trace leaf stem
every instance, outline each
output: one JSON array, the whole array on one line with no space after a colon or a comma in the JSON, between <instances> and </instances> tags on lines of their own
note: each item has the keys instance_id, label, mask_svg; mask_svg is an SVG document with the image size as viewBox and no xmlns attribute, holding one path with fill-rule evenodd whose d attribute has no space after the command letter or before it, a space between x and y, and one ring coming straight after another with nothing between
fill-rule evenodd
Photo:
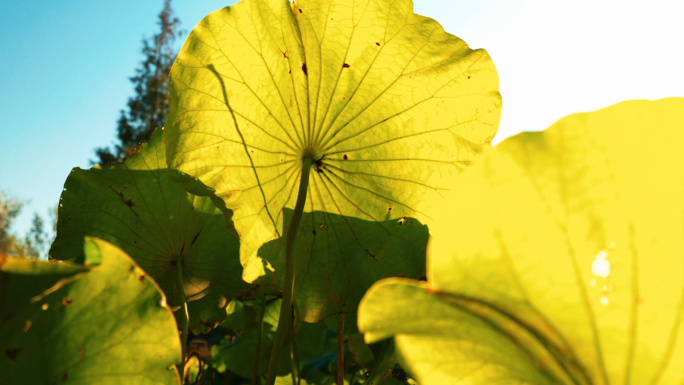
<instances>
[{"instance_id":1,"label":"leaf stem","mask_svg":"<svg viewBox=\"0 0 684 385\"><path fill-rule=\"evenodd\" d=\"M339 317L338 332L337 357L337 385L344 385L344 321L345 315L340 313Z\"/></svg>"},{"instance_id":2,"label":"leaf stem","mask_svg":"<svg viewBox=\"0 0 684 385\"><path fill-rule=\"evenodd\" d=\"M176 260L177 281L178 289L181 301L181 306L180 323L179 327L182 352L181 367L181 373L183 373L186 357L188 330L188 325L189 319L186 297L184 291L182 256Z\"/></svg>"},{"instance_id":3,"label":"leaf stem","mask_svg":"<svg viewBox=\"0 0 684 385\"><path fill-rule=\"evenodd\" d=\"M258 369L259 365L259 359L263 333L263 321L265 309L265 294L262 294L261 305L259 313L259 327L257 339L257 343L255 353L254 364L251 385L258 385L259 383Z\"/></svg>"},{"instance_id":4,"label":"leaf stem","mask_svg":"<svg viewBox=\"0 0 684 385\"><path fill-rule=\"evenodd\" d=\"M280 315L269 363L266 380L266 385L273 385L275 381L280 355L285 337L289 330L289 323L292 316L292 300L294 285L295 263L292 252L297 231L305 205L308 188L310 171L312 163L312 155L308 152L302 159L302 170L298 194L294 212L287 230L286 247L286 267L282 301Z\"/></svg>"}]
</instances>

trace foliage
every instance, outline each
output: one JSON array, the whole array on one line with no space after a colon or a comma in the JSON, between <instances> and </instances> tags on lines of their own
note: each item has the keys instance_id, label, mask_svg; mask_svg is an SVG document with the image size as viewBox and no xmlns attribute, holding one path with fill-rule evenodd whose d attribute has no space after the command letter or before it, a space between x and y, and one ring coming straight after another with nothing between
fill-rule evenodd
<instances>
[{"instance_id":1,"label":"foliage","mask_svg":"<svg viewBox=\"0 0 684 385\"><path fill-rule=\"evenodd\" d=\"M0 191L0 254L24 256L35 258L39 258L44 255L46 250L53 238L52 234L56 233L55 229L51 232L47 231L44 226L44 220L39 214L35 213L33 219L31 228L24 238L21 238L14 233L11 228L14 220L21 212L25 203L13 198L8 197L4 192ZM53 221L53 225L56 225L56 215L50 212Z\"/></svg>"},{"instance_id":2,"label":"foliage","mask_svg":"<svg viewBox=\"0 0 684 385\"><path fill-rule=\"evenodd\" d=\"M162 31L144 46L145 61L133 79L137 92L120 119L116 149L98 149L101 166L72 170L62 192L56 237L47 262L0 256L0 370L1 382L243 383L341 385L451 384L582 384L683 382L673 363L684 359L683 165L681 161L684 100L636 101L563 119L543 133L525 133L491 148L502 110L496 70L485 50L472 50L431 19L413 14L411 0L300 0L245 0L210 14L192 31L169 73L178 24L167 0L159 18ZM22 205L1 196L0 246L12 239L8 229ZM190 331L211 342L211 349L186 351ZM35 220L32 245L45 243L42 221Z\"/></svg>"},{"instance_id":3,"label":"foliage","mask_svg":"<svg viewBox=\"0 0 684 385\"><path fill-rule=\"evenodd\" d=\"M684 140L684 98L626 102L599 111L568 116L543 132L527 133L505 140L459 179L445 197L445 205L431 213L435 219L428 259L428 283L399 279L382 280L367 292L360 307L360 326L369 342L394 336L402 361L422 384L466 383L497 383L536 384L681 383L684 377L679 364L684 358L684 259L684 215L684 165L681 160Z\"/></svg>"},{"instance_id":4,"label":"foliage","mask_svg":"<svg viewBox=\"0 0 684 385\"><path fill-rule=\"evenodd\" d=\"M443 188L495 134L499 122L500 100L496 70L485 50L470 50L464 41L446 33L434 20L413 14L410 1L373 0L358 5L364 11L333 1L294 2L247 0L210 14L191 32L173 67L166 141L171 175L193 193L217 196L234 212L233 220L241 241L240 256L246 281L253 282L279 262L285 266L285 222L303 193L306 201L293 248L296 270L295 300L305 320L314 322L336 312L354 312L362 293L378 278L396 275L418 278L422 275L426 231L422 237L399 227L421 218L417 206L427 191ZM284 287L284 269L278 269L279 278L266 278L266 283ZM302 194L297 194L300 177L306 174L311 179ZM304 158L312 161L312 171L304 167Z\"/></svg>"},{"instance_id":5,"label":"foliage","mask_svg":"<svg viewBox=\"0 0 684 385\"><path fill-rule=\"evenodd\" d=\"M0 328L0 371L4 383L52 383L57 382L117 384L124 383L147 384L177 384L178 380L173 364L179 360L180 346L173 317L158 286L121 250L103 241L92 239L85 244L86 266L0 256L2 318Z\"/></svg>"},{"instance_id":6,"label":"foliage","mask_svg":"<svg viewBox=\"0 0 684 385\"><path fill-rule=\"evenodd\" d=\"M188 301L200 300L200 305L190 307L190 327L196 327L204 321L221 321L221 317L210 320L214 312L206 313L205 309L218 311L220 303L226 304L228 300L247 291L250 287L241 280L241 271L237 256L239 243L227 227L225 214L212 204L210 199L188 193L167 177L163 140L164 130L157 130L148 144L141 146L135 155L116 165L95 166L89 170L73 169L65 183L59 210L58 233L50 252L52 258L80 262L83 257L81 253L83 238L89 236L101 238L121 248L160 285L172 307L180 306L182 301L179 291L178 272L183 272L183 294Z\"/></svg>"},{"instance_id":7,"label":"foliage","mask_svg":"<svg viewBox=\"0 0 684 385\"><path fill-rule=\"evenodd\" d=\"M158 16L158 24L161 30L151 38L143 40L142 54L145 58L136 70L136 75L129 79L134 84L135 96L130 98L127 103L128 111L121 110L119 119L117 123L117 135L118 143L111 149L107 147L102 147L94 150L98 159L90 162L94 164L104 165L110 163L122 161L124 157L132 155L139 144L148 141L155 129L164 125L164 118L168 111L168 91L169 73L175 57L174 43L183 33L179 30L180 20L173 16L173 11L171 7L171 0L165 0L163 9Z\"/></svg>"}]
</instances>

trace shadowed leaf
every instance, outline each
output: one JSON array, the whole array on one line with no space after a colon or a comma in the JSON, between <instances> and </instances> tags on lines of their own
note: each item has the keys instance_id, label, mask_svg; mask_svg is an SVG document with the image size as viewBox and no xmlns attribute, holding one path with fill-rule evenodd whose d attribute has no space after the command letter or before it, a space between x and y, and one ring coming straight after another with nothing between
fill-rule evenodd
<instances>
[{"instance_id":1,"label":"shadowed leaf","mask_svg":"<svg viewBox=\"0 0 684 385\"><path fill-rule=\"evenodd\" d=\"M181 186L168 178L162 130L157 130L148 144L142 146L136 154L122 163L101 168L97 165L89 170L75 168L67 179L60 203L57 237L50 251L51 257L58 259L75 260L81 253L84 236L95 236L111 242L129 254L145 272L153 277L165 293L171 306L177 306L180 300L177 285L177 269L182 265L184 278L184 290L189 302L202 298L199 303L189 307L191 325L199 325L203 320L200 312L207 307L211 316L226 300L247 290L249 286L241 280L241 267L238 260L239 241L227 230L224 214L206 197L199 197L186 192Z\"/></svg>"}]
</instances>

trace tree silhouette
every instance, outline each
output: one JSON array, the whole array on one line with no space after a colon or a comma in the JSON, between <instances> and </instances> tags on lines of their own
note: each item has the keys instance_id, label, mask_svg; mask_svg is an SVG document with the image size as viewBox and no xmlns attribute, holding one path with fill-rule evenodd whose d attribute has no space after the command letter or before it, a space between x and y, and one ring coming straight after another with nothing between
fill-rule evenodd
<instances>
[{"instance_id":1,"label":"tree silhouette","mask_svg":"<svg viewBox=\"0 0 684 385\"><path fill-rule=\"evenodd\" d=\"M183 31L179 30L180 20L173 16L173 11L171 7L171 0L165 0L163 9L158 16L158 21L161 31L150 39L143 39L143 45L142 52L145 58L136 70L136 75L130 78L135 87L135 96L129 98L127 103L128 111L121 110L119 119L117 123L117 134L118 142L112 147L101 147L94 150L97 158L90 163L103 165L108 163L119 162L132 154L140 143L147 142L155 128L163 126L165 116L168 111L168 95L167 90L170 70L176 55L173 45L176 39L182 36Z\"/></svg>"}]
</instances>

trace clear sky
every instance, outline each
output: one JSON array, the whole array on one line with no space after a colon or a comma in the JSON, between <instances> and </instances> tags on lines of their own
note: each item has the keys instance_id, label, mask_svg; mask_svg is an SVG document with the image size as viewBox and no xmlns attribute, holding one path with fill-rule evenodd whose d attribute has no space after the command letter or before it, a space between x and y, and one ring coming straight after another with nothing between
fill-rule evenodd
<instances>
[{"instance_id":1,"label":"clear sky","mask_svg":"<svg viewBox=\"0 0 684 385\"><path fill-rule=\"evenodd\" d=\"M0 184L0 189L19 199L30 201L15 226L20 235L28 230L34 211L44 216L58 202L64 181L73 167L86 168L94 157L94 148L110 144L114 139L118 112L134 92L128 78L141 60L141 39L157 32L156 19L164 0L121 0L117 1L49 0L21 1L0 0ZM573 0L441 0L414 0L414 12L436 19L449 32L463 39L473 48L485 48L493 59L499 73L503 107L501 125L494 143L521 131L542 130L565 115L602 108L628 99L654 99L684 95L684 0ZM188 32L207 14L232 2L213 0L173 0L173 7Z\"/></svg>"}]
</instances>

